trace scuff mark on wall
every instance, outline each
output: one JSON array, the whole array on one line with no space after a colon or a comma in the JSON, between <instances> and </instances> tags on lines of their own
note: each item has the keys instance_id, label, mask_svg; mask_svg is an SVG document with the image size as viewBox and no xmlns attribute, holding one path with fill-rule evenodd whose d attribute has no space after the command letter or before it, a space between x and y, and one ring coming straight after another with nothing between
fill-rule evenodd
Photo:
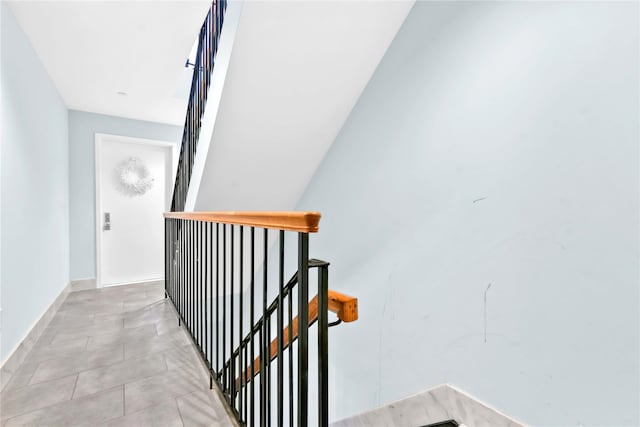
<instances>
[{"instance_id":1,"label":"scuff mark on wall","mask_svg":"<svg viewBox=\"0 0 640 427\"><path fill-rule=\"evenodd\" d=\"M484 292L484 343L487 343L487 293L491 286L491 283L489 283L486 288Z\"/></svg>"}]
</instances>

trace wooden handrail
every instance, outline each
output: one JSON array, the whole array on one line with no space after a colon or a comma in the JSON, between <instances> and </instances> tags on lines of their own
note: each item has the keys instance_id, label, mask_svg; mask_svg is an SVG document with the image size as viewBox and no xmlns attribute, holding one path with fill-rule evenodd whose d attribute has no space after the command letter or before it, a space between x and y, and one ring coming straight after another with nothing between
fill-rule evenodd
<instances>
[{"instance_id":1,"label":"wooden handrail","mask_svg":"<svg viewBox=\"0 0 640 427\"><path fill-rule=\"evenodd\" d=\"M165 218L192 220L249 226L282 230L311 233L318 232L321 214L319 212L289 211L251 211L239 212L230 211L226 212L168 212L163 214Z\"/></svg>"},{"instance_id":2,"label":"wooden handrail","mask_svg":"<svg viewBox=\"0 0 640 427\"><path fill-rule=\"evenodd\" d=\"M358 319L357 298L348 296L328 289L328 310L337 314L338 318L344 322L352 322ZM318 296L316 295L309 303L308 307L309 319L308 325L312 325L318 319ZM251 371L248 367L241 377L236 378L236 390L240 390L240 384L244 375L242 385L246 384L250 381ZM276 337L270 344L270 361L275 359L277 355L278 338ZM289 327L287 326L282 330L283 342L283 350L289 347ZM292 338L294 342L298 335L298 317L296 316L292 321ZM259 356L253 361L254 371L254 375L257 375L260 371L261 360Z\"/></svg>"}]
</instances>

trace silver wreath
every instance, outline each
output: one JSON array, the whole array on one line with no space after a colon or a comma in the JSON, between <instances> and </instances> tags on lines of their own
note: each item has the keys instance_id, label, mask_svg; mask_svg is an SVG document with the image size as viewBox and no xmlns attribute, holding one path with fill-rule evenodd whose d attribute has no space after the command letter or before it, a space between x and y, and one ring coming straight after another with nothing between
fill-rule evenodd
<instances>
[{"instance_id":1,"label":"silver wreath","mask_svg":"<svg viewBox=\"0 0 640 427\"><path fill-rule=\"evenodd\" d=\"M114 176L117 190L122 193L131 197L140 196L144 194L153 187L154 179L146 165L138 157L131 157L119 163L116 167Z\"/></svg>"}]
</instances>

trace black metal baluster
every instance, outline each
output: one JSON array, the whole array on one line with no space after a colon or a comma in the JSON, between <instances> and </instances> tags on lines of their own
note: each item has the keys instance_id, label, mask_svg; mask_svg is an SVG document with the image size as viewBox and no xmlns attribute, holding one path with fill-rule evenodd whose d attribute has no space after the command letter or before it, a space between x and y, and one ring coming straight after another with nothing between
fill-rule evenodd
<instances>
[{"instance_id":1,"label":"black metal baluster","mask_svg":"<svg viewBox=\"0 0 640 427\"><path fill-rule=\"evenodd\" d=\"M210 223L206 222L204 225L204 251L203 255L204 275L203 285L204 289L204 317L203 348L206 362L209 369L211 368L211 365L208 352L208 334L207 334L209 325L208 316L208 287L209 279L208 275L209 269L208 258L208 254L211 250L210 246L209 233Z\"/></svg>"},{"instance_id":2,"label":"black metal baluster","mask_svg":"<svg viewBox=\"0 0 640 427\"><path fill-rule=\"evenodd\" d=\"M229 388L230 386L229 402L235 409L235 377L234 373L235 367L235 362L233 354L234 350L234 274L235 267L234 260L234 244L235 238L234 225L230 225L231 240L230 245L230 327L229 340L230 338L229 347L230 351L229 366Z\"/></svg>"},{"instance_id":3,"label":"black metal baluster","mask_svg":"<svg viewBox=\"0 0 640 427\"><path fill-rule=\"evenodd\" d=\"M260 349L259 353L260 361L260 373L259 371L260 378L259 382L260 386L260 408L259 421L260 427L265 427L266 401L264 388L265 380L264 382L265 373L263 369L264 367L264 360L265 356L264 351L264 339L263 341L264 329L262 319L258 322L260 326L259 331L259 341Z\"/></svg>"},{"instance_id":4,"label":"black metal baluster","mask_svg":"<svg viewBox=\"0 0 640 427\"><path fill-rule=\"evenodd\" d=\"M176 220L172 218L170 220L171 242L172 245L170 273L172 301L175 308L177 308L177 296L176 281L177 259L177 249L176 226Z\"/></svg>"},{"instance_id":5,"label":"black metal baluster","mask_svg":"<svg viewBox=\"0 0 640 427\"><path fill-rule=\"evenodd\" d=\"M255 395L254 388L255 368L254 363L255 359L254 344L254 330L253 330L255 323L254 317L255 309L254 301L255 291L255 237L255 228L251 227L250 233L251 255L251 268L250 291L250 327L251 331L250 336L250 367L251 371L250 390L250 402L251 400L250 413L251 427L255 426Z\"/></svg>"},{"instance_id":6,"label":"black metal baluster","mask_svg":"<svg viewBox=\"0 0 640 427\"><path fill-rule=\"evenodd\" d=\"M328 270L327 266L322 266L318 268L318 427L328 427Z\"/></svg>"},{"instance_id":7,"label":"black metal baluster","mask_svg":"<svg viewBox=\"0 0 640 427\"><path fill-rule=\"evenodd\" d=\"M193 340L196 344L196 347L198 347L198 286L199 279L198 276L199 265L198 240L198 221L193 220L193 258L193 289L192 287L193 293L193 301L192 305L193 309L193 331L192 336Z\"/></svg>"},{"instance_id":8,"label":"black metal baluster","mask_svg":"<svg viewBox=\"0 0 640 427\"><path fill-rule=\"evenodd\" d=\"M170 296L172 303L175 308L175 294L176 296L175 287L174 273L175 271L175 263L174 265L176 249L175 244L175 230L174 219L170 217L169 222L170 246L169 263L170 261L169 270L169 282Z\"/></svg>"},{"instance_id":9,"label":"black metal baluster","mask_svg":"<svg viewBox=\"0 0 640 427\"><path fill-rule=\"evenodd\" d=\"M167 259L168 255L170 249L168 243L168 222L165 217L164 224L164 289L165 299L167 298L168 292L168 273L167 269L168 265Z\"/></svg>"},{"instance_id":10,"label":"black metal baluster","mask_svg":"<svg viewBox=\"0 0 640 427\"><path fill-rule=\"evenodd\" d=\"M294 423L294 395L293 352L293 325L292 321L293 315L293 287L291 287L288 292L288 344L289 342L288 349L289 387L289 398L288 402L289 408L289 423L290 427L293 427Z\"/></svg>"},{"instance_id":11,"label":"black metal baluster","mask_svg":"<svg viewBox=\"0 0 640 427\"><path fill-rule=\"evenodd\" d=\"M198 280L198 267L199 263L198 256L199 258L198 249L198 237L197 230L198 222L194 220L192 225L193 251L193 257L192 288L192 317L193 321L192 334L193 341L198 345L197 338L198 314L197 290Z\"/></svg>"},{"instance_id":12,"label":"black metal baluster","mask_svg":"<svg viewBox=\"0 0 640 427\"><path fill-rule=\"evenodd\" d=\"M248 359L248 349L247 342L245 339L244 346L244 359L245 363L241 366L243 367L244 379L244 405L243 407L244 411L243 416L243 420L246 426L248 419L248 381L247 377L248 373L248 368L246 367Z\"/></svg>"},{"instance_id":13,"label":"black metal baluster","mask_svg":"<svg viewBox=\"0 0 640 427\"><path fill-rule=\"evenodd\" d=\"M189 244L188 246L189 238L188 240L189 232L189 222L184 220L184 229L183 227L184 239L184 310L182 314L183 318L184 325L187 332L189 331L188 317L189 288Z\"/></svg>"},{"instance_id":14,"label":"black metal baluster","mask_svg":"<svg viewBox=\"0 0 640 427\"><path fill-rule=\"evenodd\" d=\"M223 298L222 307L223 308L222 315L222 357L223 367L222 365L223 373L223 391L227 393L227 369L225 368L226 362L226 299L227 301L226 293L227 295L226 288L226 224L223 224L223 256L222 261L223 261L222 290L223 288L222 294Z\"/></svg>"},{"instance_id":15,"label":"black metal baluster","mask_svg":"<svg viewBox=\"0 0 640 427\"><path fill-rule=\"evenodd\" d=\"M190 221L186 221L185 226L185 241L186 246L185 251L186 275L185 308L185 323L187 331L190 333L190 300L191 266L191 247L190 243L191 239L190 226Z\"/></svg>"},{"instance_id":16,"label":"black metal baluster","mask_svg":"<svg viewBox=\"0 0 640 427\"><path fill-rule=\"evenodd\" d=\"M194 272L194 263L195 259L194 252L194 242L193 225L193 221L189 221L189 230L188 234L189 238L189 330L192 337L193 337L193 284L194 280L193 276Z\"/></svg>"},{"instance_id":17,"label":"black metal baluster","mask_svg":"<svg viewBox=\"0 0 640 427\"><path fill-rule=\"evenodd\" d=\"M278 426L283 426L284 421L283 414L283 392L284 370L283 349L284 345L283 328L283 316L284 302L283 298L284 286L284 240L285 234L282 229L279 234L279 287L277 309L277 356L278 360L277 369L277 418Z\"/></svg>"},{"instance_id":18,"label":"black metal baluster","mask_svg":"<svg viewBox=\"0 0 640 427\"><path fill-rule=\"evenodd\" d=\"M182 266L181 270L182 280L181 286L182 300L182 308L180 313L183 324L184 329L188 331L187 318L186 314L187 310L187 244L187 223L186 219L181 221L182 229L182 244Z\"/></svg>"},{"instance_id":19,"label":"black metal baluster","mask_svg":"<svg viewBox=\"0 0 640 427\"><path fill-rule=\"evenodd\" d=\"M197 337L197 305L196 303L197 295L196 291L197 289L197 235L196 231L197 223L195 220L191 222L190 232L191 242L191 305L191 339L197 344L196 335Z\"/></svg>"},{"instance_id":20,"label":"black metal baluster","mask_svg":"<svg viewBox=\"0 0 640 427\"><path fill-rule=\"evenodd\" d=\"M219 300L220 302L219 281L220 272L219 265L220 252L219 237L219 225L220 224L216 223L216 378L219 382L220 378L220 332L219 330L220 320L219 316L220 312L220 307Z\"/></svg>"},{"instance_id":21,"label":"black metal baluster","mask_svg":"<svg viewBox=\"0 0 640 427\"><path fill-rule=\"evenodd\" d=\"M191 264L192 260L191 243L191 221L187 221L185 225L186 251L186 261L187 265L186 282L186 288L187 288L185 297L186 309L185 323L187 327L187 331L191 333L190 309L191 305Z\"/></svg>"},{"instance_id":22,"label":"black metal baluster","mask_svg":"<svg viewBox=\"0 0 640 427\"><path fill-rule=\"evenodd\" d=\"M267 398L267 427L271 426L272 413L271 392L272 387L271 378L271 338L271 316L272 315L268 314L266 323L267 325L266 330L270 332L267 336L266 344L267 354L266 366Z\"/></svg>"},{"instance_id":23,"label":"black metal baluster","mask_svg":"<svg viewBox=\"0 0 640 427\"><path fill-rule=\"evenodd\" d=\"M178 258L177 269L176 276L177 274L178 296L178 313L179 317L178 321L178 325L182 327L182 316L183 310L182 301L182 297L184 285L183 276L184 269L183 260L184 255L183 246L183 224L181 219L177 219L178 245Z\"/></svg>"},{"instance_id":24,"label":"black metal baluster","mask_svg":"<svg viewBox=\"0 0 640 427\"><path fill-rule=\"evenodd\" d=\"M215 364L214 360L213 341L214 330L213 325L213 313L214 309L213 304L213 275L216 274L217 276L217 271L214 270L213 257L215 251L217 257L217 245L214 251L213 247L209 254L210 275L210 279L209 284L211 300L210 305L210 329L209 333L210 361L210 389L213 388L213 371ZM209 225L210 245L213 245L213 226L210 222Z\"/></svg>"},{"instance_id":25,"label":"black metal baluster","mask_svg":"<svg viewBox=\"0 0 640 427\"><path fill-rule=\"evenodd\" d=\"M298 342L298 393L297 402L298 406L297 415L299 427L306 427L308 420L308 314L308 233L299 233L298 246Z\"/></svg>"},{"instance_id":26,"label":"black metal baluster","mask_svg":"<svg viewBox=\"0 0 640 427\"><path fill-rule=\"evenodd\" d=\"M198 302L199 312L199 329L198 333L199 339L199 349L202 354L203 352L203 309L203 286L204 282L203 271L204 267L203 256L203 226L204 224L201 220L199 223L199 238L200 248L198 260L199 260L199 277L198 290L199 298Z\"/></svg>"},{"instance_id":27,"label":"black metal baluster","mask_svg":"<svg viewBox=\"0 0 640 427\"><path fill-rule=\"evenodd\" d=\"M270 403L267 398L267 380L268 376L267 369L267 361L269 358L269 333L267 329L267 291L268 269L268 229L264 228L263 249L264 256L263 263L263 290L262 294L263 304L262 327L263 331L262 335L261 364L261 426L266 427L266 420Z\"/></svg>"},{"instance_id":28,"label":"black metal baluster","mask_svg":"<svg viewBox=\"0 0 640 427\"><path fill-rule=\"evenodd\" d=\"M195 285L196 255L195 250L196 246L195 243L195 221L190 221L190 228L189 232L190 240L190 251L191 249L190 258L191 277L190 280L190 330L192 338L194 337L195 327Z\"/></svg>"},{"instance_id":29,"label":"black metal baluster","mask_svg":"<svg viewBox=\"0 0 640 427\"><path fill-rule=\"evenodd\" d=\"M240 379L238 391L238 407L241 420L246 418L243 412L243 387L245 367L243 363L243 283L243 273L244 227L240 225L239 230L239 244L240 242L239 251L239 334L238 368ZM246 404L246 398L245 400L245 406Z\"/></svg>"},{"instance_id":30,"label":"black metal baluster","mask_svg":"<svg viewBox=\"0 0 640 427\"><path fill-rule=\"evenodd\" d=\"M183 290L183 310L181 314L183 319L184 328L188 331L188 276L188 221L184 220L183 223Z\"/></svg>"},{"instance_id":31,"label":"black metal baluster","mask_svg":"<svg viewBox=\"0 0 640 427\"><path fill-rule=\"evenodd\" d=\"M171 299L171 282L170 278L171 270L170 265L171 267L171 219L165 217L164 221L165 227L165 277L165 299Z\"/></svg>"},{"instance_id":32,"label":"black metal baluster","mask_svg":"<svg viewBox=\"0 0 640 427\"><path fill-rule=\"evenodd\" d=\"M184 305L186 285L187 265L186 266L187 255L186 251L185 220L179 220L180 224L180 272L179 276L180 284L179 283L180 291L180 320L182 323L182 327L186 329L187 325L184 314L185 310L185 305Z\"/></svg>"}]
</instances>

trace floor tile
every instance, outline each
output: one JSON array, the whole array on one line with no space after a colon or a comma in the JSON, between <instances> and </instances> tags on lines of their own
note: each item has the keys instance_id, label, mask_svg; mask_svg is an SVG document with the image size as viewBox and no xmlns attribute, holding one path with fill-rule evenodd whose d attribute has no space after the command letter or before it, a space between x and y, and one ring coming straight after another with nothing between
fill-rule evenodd
<instances>
[{"instance_id":1,"label":"floor tile","mask_svg":"<svg viewBox=\"0 0 640 427\"><path fill-rule=\"evenodd\" d=\"M28 385L39 365L39 362L23 362L15 373L12 374L7 384L3 389L7 391L11 390Z\"/></svg>"},{"instance_id":2,"label":"floor tile","mask_svg":"<svg viewBox=\"0 0 640 427\"><path fill-rule=\"evenodd\" d=\"M87 324L89 323L93 323L95 316L94 314L77 314L62 312L58 312L47 326L51 328L55 328Z\"/></svg>"},{"instance_id":3,"label":"floor tile","mask_svg":"<svg viewBox=\"0 0 640 427\"><path fill-rule=\"evenodd\" d=\"M222 402L219 401L213 391L207 390L205 391L200 391L176 398L184 426L186 427L197 426L236 426L228 416Z\"/></svg>"},{"instance_id":4,"label":"floor tile","mask_svg":"<svg viewBox=\"0 0 640 427\"><path fill-rule=\"evenodd\" d=\"M195 391L208 389L208 380L193 370L182 370L166 371L156 375L133 382L125 384L125 393L126 413L136 412L147 407L155 405L167 399L181 396Z\"/></svg>"},{"instance_id":5,"label":"floor tile","mask_svg":"<svg viewBox=\"0 0 640 427\"><path fill-rule=\"evenodd\" d=\"M156 330L154 325L146 325L135 328L123 328L121 331L97 335L90 337L87 346L87 350L92 350L117 344L124 344L137 341L141 339L152 337L157 335Z\"/></svg>"},{"instance_id":6,"label":"floor tile","mask_svg":"<svg viewBox=\"0 0 640 427\"><path fill-rule=\"evenodd\" d=\"M177 328L175 332L171 334L158 335L154 335L135 341L129 341L124 344L125 348L124 353L126 359L137 357L152 353L183 346L189 344L189 339L181 329Z\"/></svg>"},{"instance_id":7,"label":"floor tile","mask_svg":"<svg viewBox=\"0 0 640 427\"><path fill-rule=\"evenodd\" d=\"M203 363L193 344L189 343L190 344L183 345L179 347L174 346L164 351L165 360L168 370L178 369L182 369L186 367L192 368L196 367L200 367Z\"/></svg>"},{"instance_id":8,"label":"floor tile","mask_svg":"<svg viewBox=\"0 0 640 427\"><path fill-rule=\"evenodd\" d=\"M73 399L119 385L131 382L157 374L166 370L166 365L162 354L155 354L145 357L132 359L128 360L104 367L82 372L79 375Z\"/></svg>"},{"instance_id":9,"label":"floor tile","mask_svg":"<svg viewBox=\"0 0 640 427\"><path fill-rule=\"evenodd\" d=\"M97 424L106 422L114 418L121 417L124 412L123 386L119 386L114 388L78 399L51 406L13 418L9 419L6 426L83 426L94 426Z\"/></svg>"},{"instance_id":10,"label":"floor tile","mask_svg":"<svg viewBox=\"0 0 640 427\"><path fill-rule=\"evenodd\" d=\"M91 302L77 301L79 302L66 303L61 306L59 310L61 312L73 315L82 315L114 313L122 312L124 304L122 301L102 301L95 303Z\"/></svg>"},{"instance_id":11,"label":"floor tile","mask_svg":"<svg viewBox=\"0 0 640 427\"><path fill-rule=\"evenodd\" d=\"M92 351L84 351L71 354L65 357L61 357L41 362L30 380L31 384L45 381L84 371L115 364L124 360L124 348L123 344L119 344L112 347L100 349Z\"/></svg>"},{"instance_id":12,"label":"floor tile","mask_svg":"<svg viewBox=\"0 0 640 427\"><path fill-rule=\"evenodd\" d=\"M124 328L132 328L150 324L165 323L172 324L176 329L178 326L177 318L173 313L166 311L157 311L147 312L131 316L126 316L123 320Z\"/></svg>"},{"instance_id":13,"label":"floor tile","mask_svg":"<svg viewBox=\"0 0 640 427\"><path fill-rule=\"evenodd\" d=\"M156 300L150 300L145 297L145 298L138 301L132 300L134 301L125 301L123 304L123 311L127 313L134 312L141 310L148 309L150 305L163 303L164 298L159 298Z\"/></svg>"},{"instance_id":14,"label":"floor tile","mask_svg":"<svg viewBox=\"0 0 640 427\"><path fill-rule=\"evenodd\" d=\"M84 351L88 341L88 337L82 337L67 341L55 344L45 344L38 341L32 350L26 358L25 362L38 362L59 357L64 357L79 351Z\"/></svg>"},{"instance_id":15,"label":"floor tile","mask_svg":"<svg viewBox=\"0 0 640 427\"><path fill-rule=\"evenodd\" d=\"M32 411L57 403L71 399L75 383L77 379L77 374L71 376L39 384L29 385L8 391L2 391L0 399L0 403L2 411L1 415L3 419L7 419L19 415Z\"/></svg>"},{"instance_id":16,"label":"floor tile","mask_svg":"<svg viewBox=\"0 0 640 427\"><path fill-rule=\"evenodd\" d=\"M112 333L118 333L123 327L123 320L110 320L99 322L86 324L84 325L77 325L69 327L60 327L52 328L52 331L55 331L55 335L51 342L53 344L74 339L83 337L96 336Z\"/></svg>"},{"instance_id":17,"label":"floor tile","mask_svg":"<svg viewBox=\"0 0 640 427\"><path fill-rule=\"evenodd\" d=\"M183 328L184 326L180 321L180 325L178 315L174 314L171 316L169 316L163 321L156 323L156 330L158 335L162 335L175 332L179 328Z\"/></svg>"},{"instance_id":18,"label":"floor tile","mask_svg":"<svg viewBox=\"0 0 640 427\"><path fill-rule=\"evenodd\" d=\"M178 408L175 399L171 398L157 405L146 408L136 412L130 413L123 417L119 417L105 424L110 427L138 427L142 426L149 427L181 427L183 426Z\"/></svg>"}]
</instances>

